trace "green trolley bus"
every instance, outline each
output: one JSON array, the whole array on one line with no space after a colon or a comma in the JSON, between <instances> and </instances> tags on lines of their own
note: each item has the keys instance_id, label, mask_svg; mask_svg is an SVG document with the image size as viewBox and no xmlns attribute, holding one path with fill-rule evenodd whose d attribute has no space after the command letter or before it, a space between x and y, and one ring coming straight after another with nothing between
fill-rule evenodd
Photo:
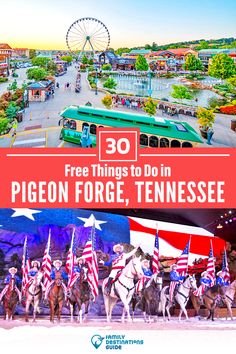
<instances>
[{"instance_id":1,"label":"green trolley bus","mask_svg":"<svg viewBox=\"0 0 236 354\"><path fill-rule=\"evenodd\" d=\"M60 138L65 141L71 142L83 146L82 141L83 131L87 131L89 135L90 146L96 146L96 132L98 127L106 127L119 128L134 127L140 129L140 147L160 148L195 147L202 143L202 139L194 129L189 124L185 122L168 119L161 117L149 117L145 115L109 110L101 109L85 106L69 106L60 113L61 118L58 125L62 125L62 128Z\"/></svg>"}]
</instances>

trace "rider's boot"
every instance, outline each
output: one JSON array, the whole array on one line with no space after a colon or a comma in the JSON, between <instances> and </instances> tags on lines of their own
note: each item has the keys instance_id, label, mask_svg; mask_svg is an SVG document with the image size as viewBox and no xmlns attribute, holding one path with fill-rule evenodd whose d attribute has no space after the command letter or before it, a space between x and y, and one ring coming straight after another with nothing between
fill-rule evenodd
<instances>
[{"instance_id":1,"label":"rider's boot","mask_svg":"<svg viewBox=\"0 0 236 354\"><path fill-rule=\"evenodd\" d=\"M113 278L109 277L108 280L105 291L106 295L110 295L111 291L112 283Z\"/></svg>"}]
</instances>

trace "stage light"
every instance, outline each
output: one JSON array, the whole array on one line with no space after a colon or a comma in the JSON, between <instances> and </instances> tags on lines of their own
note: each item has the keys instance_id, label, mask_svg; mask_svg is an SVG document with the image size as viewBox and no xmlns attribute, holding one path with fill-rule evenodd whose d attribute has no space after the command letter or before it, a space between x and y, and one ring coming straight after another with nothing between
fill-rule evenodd
<instances>
[{"instance_id":1,"label":"stage light","mask_svg":"<svg viewBox=\"0 0 236 354\"><path fill-rule=\"evenodd\" d=\"M217 229L222 229L223 227L220 223L217 225Z\"/></svg>"},{"instance_id":2,"label":"stage light","mask_svg":"<svg viewBox=\"0 0 236 354\"><path fill-rule=\"evenodd\" d=\"M229 214L232 214L232 211L230 209Z\"/></svg>"},{"instance_id":3,"label":"stage light","mask_svg":"<svg viewBox=\"0 0 236 354\"><path fill-rule=\"evenodd\" d=\"M228 224L228 221L225 221L225 224Z\"/></svg>"}]
</instances>

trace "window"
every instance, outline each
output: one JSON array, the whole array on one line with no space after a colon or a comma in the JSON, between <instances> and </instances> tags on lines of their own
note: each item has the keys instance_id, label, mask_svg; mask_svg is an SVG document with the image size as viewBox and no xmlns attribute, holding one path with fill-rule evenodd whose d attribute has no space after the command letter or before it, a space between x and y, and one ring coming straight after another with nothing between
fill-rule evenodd
<instances>
[{"instance_id":1,"label":"window","mask_svg":"<svg viewBox=\"0 0 236 354\"><path fill-rule=\"evenodd\" d=\"M69 125L70 123L70 129L75 130L76 130L76 121L74 120L70 120Z\"/></svg>"},{"instance_id":2,"label":"window","mask_svg":"<svg viewBox=\"0 0 236 354\"><path fill-rule=\"evenodd\" d=\"M89 127L89 124L85 122L82 124L82 132L84 128L85 127Z\"/></svg>"},{"instance_id":3,"label":"window","mask_svg":"<svg viewBox=\"0 0 236 354\"><path fill-rule=\"evenodd\" d=\"M176 140L172 140L171 143L171 147L176 148L182 147L181 146L181 145L180 141Z\"/></svg>"},{"instance_id":4,"label":"window","mask_svg":"<svg viewBox=\"0 0 236 354\"><path fill-rule=\"evenodd\" d=\"M155 136L151 136L149 139L149 146L154 148L157 147L158 147L158 138Z\"/></svg>"},{"instance_id":5,"label":"window","mask_svg":"<svg viewBox=\"0 0 236 354\"><path fill-rule=\"evenodd\" d=\"M140 145L147 146L148 146L148 136L144 134L141 134L140 137Z\"/></svg>"},{"instance_id":6,"label":"window","mask_svg":"<svg viewBox=\"0 0 236 354\"><path fill-rule=\"evenodd\" d=\"M94 135L96 135L96 132L97 128L95 124L91 124L90 129L90 133Z\"/></svg>"},{"instance_id":7,"label":"window","mask_svg":"<svg viewBox=\"0 0 236 354\"><path fill-rule=\"evenodd\" d=\"M161 148L165 148L169 147L169 140L166 138L161 138L160 141L160 146Z\"/></svg>"},{"instance_id":8,"label":"window","mask_svg":"<svg viewBox=\"0 0 236 354\"><path fill-rule=\"evenodd\" d=\"M99 128L104 128L104 126L100 125Z\"/></svg>"},{"instance_id":9,"label":"window","mask_svg":"<svg viewBox=\"0 0 236 354\"><path fill-rule=\"evenodd\" d=\"M175 123L175 125L178 131L185 132L189 131L185 128L187 127L185 127L180 123Z\"/></svg>"},{"instance_id":10,"label":"window","mask_svg":"<svg viewBox=\"0 0 236 354\"><path fill-rule=\"evenodd\" d=\"M182 145L183 148L191 148L194 146L189 142L183 142Z\"/></svg>"}]
</instances>

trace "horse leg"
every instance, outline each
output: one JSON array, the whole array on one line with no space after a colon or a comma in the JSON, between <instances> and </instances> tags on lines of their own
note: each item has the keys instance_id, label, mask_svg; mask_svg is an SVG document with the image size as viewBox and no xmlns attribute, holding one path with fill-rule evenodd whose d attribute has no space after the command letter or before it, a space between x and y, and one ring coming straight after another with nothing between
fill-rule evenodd
<instances>
[{"instance_id":1,"label":"horse leg","mask_svg":"<svg viewBox=\"0 0 236 354\"><path fill-rule=\"evenodd\" d=\"M190 320L189 319L186 308L185 307L182 303L180 306L181 306L179 317L179 321L181 321L182 312L183 314L184 312L184 314L186 318L186 320Z\"/></svg>"},{"instance_id":2,"label":"horse leg","mask_svg":"<svg viewBox=\"0 0 236 354\"><path fill-rule=\"evenodd\" d=\"M61 299L58 303L58 320L59 324L61 320L61 315L63 303L63 299Z\"/></svg>"},{"instance_id":3,"label":"horse leg","mask_svg":"<svg viewBox=\"0 0 236 354\"><path fill-rule=\"evenodd\" d=\"M70 302L69 301L70 311L70 320L72 324L73 322L73 315L74 307L72 303Z\"/></svg>"},{"instance_id":4,"label":"horse leg","mask_svg":"<svg viewBox=\"0 0 236 354\"><path fill-rule=\"evenodd\" d=\"M110 313L110 301L111 303L109 296L106 296L104 293L103 297L104 297L105 310L106 312L107 322L110 322L111 318Z\"/></svg>"},{"instance_id":5,"label":"horse leg","mask_svg":"<svg viewBox=\"0 0 236 354\"><path fill-rule=\"evenodd\" d=\"M89 305L89 301L88 300L85 304L85 309L84 318L84 322L87 322L87 318Z\"/></svg>"},{"instance_id":6,"label":"horse leg","mask_svg":"<svg viewBox=\"0 0 236 354\"><path fill-rule=\"evenodd\" d=\"M31 302L28 298L26 301L25 314L25 321L28 322L29 322L29 317L28 319L29 311L29 307Z\"/></svg>"},{"instance_id":7,"label":"horse leg","mask_svg":"<svg viewBox=\"0 0 236 354\"><path fill-rule=\"evenodd\" d=\"M34 299L34 303L33 316L33 322L36 322L36 316L39 304L39 299Z\"/></svg>"},{"instance_id":8,"label":"horse leg","mask_svg":"<svg viewBox=\"0 0 236 354\"><path fill-rule=\"evenodd\" d=\"M50 300L50 320L53 324L54 322L54 304L52 300Z\"/></svg>"},{"instance_id":9,"label":"horse leg","mask_svg":"<svg viewBox=\"0 0 236 354\"><path fill-rule=\"evenodd\" d=\"M224 302L226 303L227 309L228 311L226 313L226 319L227 321L228 314L229 312L229 316L231 317L231 320L233 320L233 315L231 305L229 302L229 301Z\"/></svg>"},{"instance_id":10,"label":"horse leg","mask_svg":"<svg viewBox=\"0 0 236 354\"><path fill-rule=\"evenodd\" d=\"M168 315L168 319L170 322L171 318L170 311L169 311L171 306L170 302L166 307L167 315Z\"/></svg>"},{"instance_id":11,"label":"horse leg","mask_svg":"<svg viewBox=\"0 0 236 354\"><path fill-rule=\"evenodd\" d=\"M131 299L130 295L127 299L123 294L121 295L120 293L120 298L123 303L124 307L124 309L121 320L122 320L123 323L125 319L125 313L127 313L127 320L128 322L132 322L132 320L130 315L130 311L129 304Z\"/></svg>"},{"instance_id":12,"label":"horse leg","mask_svg":"<svg viewBox=\"0 0 236 354\"><path fill-rule=\"evenodd\" d=\"M110 323L112 316L112 311L117 301L116 299L112 298L110 298L109 301L109 310L108 315L110 320L109 321Z\"/></svg>"}]
</instances>

